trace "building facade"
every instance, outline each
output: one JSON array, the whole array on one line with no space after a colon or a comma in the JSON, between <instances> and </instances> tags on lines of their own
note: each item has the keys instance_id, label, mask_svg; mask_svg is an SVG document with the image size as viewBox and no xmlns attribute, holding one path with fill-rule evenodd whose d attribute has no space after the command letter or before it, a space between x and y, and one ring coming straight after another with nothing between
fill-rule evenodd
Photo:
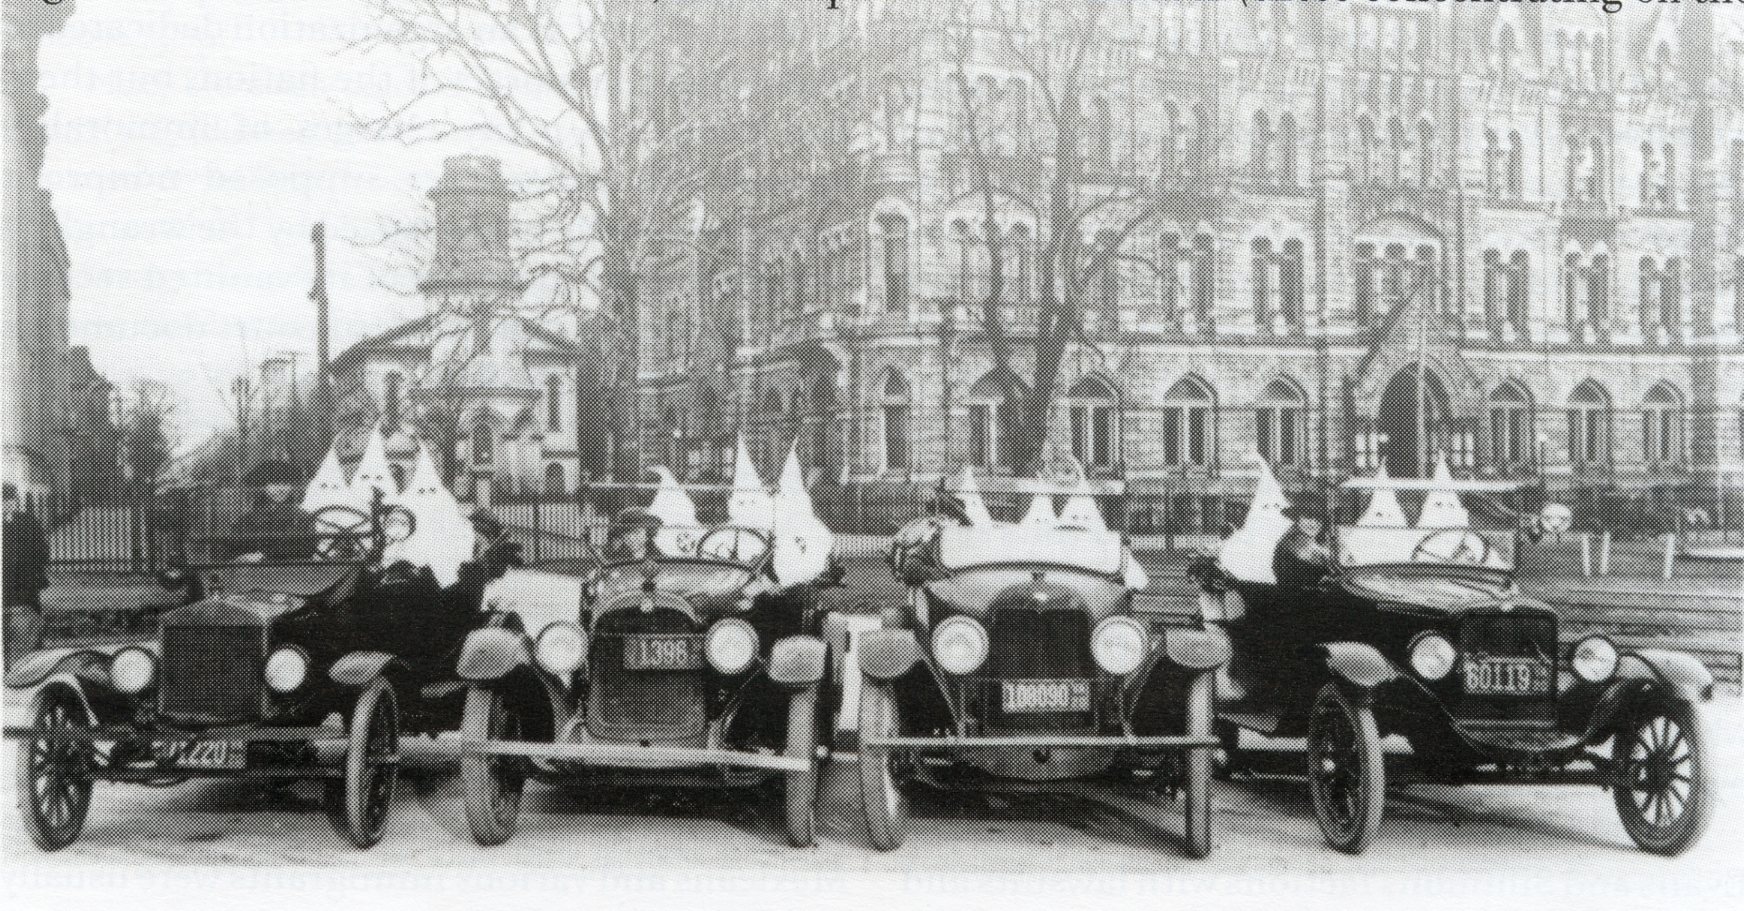
<instances>
[{"instance_id":1,"label":"building facade","mask_svg":"<svg viewBox=\"0 0 1744 911\"><path fill-rule=\"evenodd\" d=\"M8 189L4 218L6 288L0 364L0 439L4 446L3 476L32 501L66 491L69 485L68 402L68 256L49 192L39 184L47 138L41 120L48 100L38 90L37 58L42 38L61 29L75 6L73 2L51 5L26 0L6 0L4 23L5 56L4 115Z\"/></svg>"},{"instance_id":2,"label":"building facade","mask_svg":"<svg viewBox=\"0 0 1744 911\"><path fill-rule=\"evenodd\" d=\"M338 445L342 462L360 459L371 427L381 426L394 474L409 476L420 441L430 449L458 495L471 499L519 495L566 496L581 483L590 414L588 386L599 359L587 340L589 324L531 307L524 299L526 288L511 244L513 195L495 158L459 155L446 161L444 176L429 193L434 219L432 265L418 288L427 301L428 314L356 343L333 359Z\"/></svg>"},{"instance_id":3,"label":"building facade","mask_svg":"<svg viewBox=\"0 0 1744 911\"><path fill-rule=\"evenodd\" d=\"M1048 421L1050 443L1097 471L1173 492L1208 525L1252 487L1259 452L1295 485L1314 473L1422 475L1443 455L1465 476L1545 478L1553 489L1647 491L1738 472L1744 399L1744 32L1725 18L1666 4L1623 17L1581 7L1384 5L1310 15L1286 3L1250 11L1219 4L1109 4L1070 97L1046 82L1024 48L1067 46L1041 4L979 4L968 13L925 13L893 3L866 5L818 50L844 66L830 87L852 112L820 156L784 166L791 189L771 195L729 185L704 201L696 254L670 259L646 300L642 358L647 451L707 473L741 429L766 465L795 440L822 476L932 479L970 464L1005 471L1011 388L1033 381L1033 330L1053 289L1042 263L1063 241L1047 213L1062 153L1075 156L1076 244L1106 253L1081 283L1083 330L1062 356ZM1001 257L999 304L1015 377L996 376L984 312L995 254Z\"/></svg>"}]
</instances>

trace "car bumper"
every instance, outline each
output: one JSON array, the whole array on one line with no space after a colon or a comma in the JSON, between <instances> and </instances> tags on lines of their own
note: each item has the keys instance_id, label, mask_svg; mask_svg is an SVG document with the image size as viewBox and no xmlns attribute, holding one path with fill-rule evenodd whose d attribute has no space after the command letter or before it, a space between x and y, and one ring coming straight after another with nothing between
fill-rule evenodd
<instances>
[{"instance_id":1,"label":"car bumper","mask_svg":"<svg viewBox=\"0 0 1744 911\"><path fill-rule=\"evenodd\" d=\"M695 748L615 743L535 743L520 741L485 740L467 740L462 743L462 755L516 756L559 762L571 762L606 767L648 769L700 768L721 767L751 768L777 772L806 772L812 769L815 758L756 753L722 749Z\"/></svg>"},{"instance_id":2,"label":"car bumper","mask_svg":"<svg viewBox=\"0 0 1744 911\"><path fill-rule=\"evenodd\" d=\"M1012 735L1007 736L955 737L862 737L859 744L861 751L878 750L882 751L901 750L936 751L1051 748L1167 750L1193 750L1215 748L1220 742L1213 736L1087 736Z\"/></svg>"},{"instance_id":3,"label":"car bumper","mask_svg":"<svg viewBox=\"0 0 1744 911\"><path fill-rule=\"evenodd\" d=\"M338 748L347 735L343 728L327 726L295 727L231 727L194 731L150 731L114 726L74 728L43 728L27 726L5 726L4 739L58 743L129 744L140 746L205 743L254 744L331 744ZM145 761L113 765L97 759L89 769L89 777L100 780L149 782L172 778L303 779L343 776L343 770L335 763L340 751L336 748L329 753L317 753L316 762L279 765L217 767ZM398 757L387 757L385 761L397 762Z\"/></svg>"}]
</instances>

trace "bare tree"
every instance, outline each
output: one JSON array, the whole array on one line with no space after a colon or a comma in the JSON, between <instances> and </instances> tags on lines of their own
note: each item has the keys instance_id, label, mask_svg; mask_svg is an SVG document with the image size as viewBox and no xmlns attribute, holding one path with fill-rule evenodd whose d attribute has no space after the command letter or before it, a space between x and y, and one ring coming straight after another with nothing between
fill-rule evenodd
<instances>
[{"instance_id":1,"label":"bare tree","mask_svg":"<svg viewBox=\"0 0 1744 911\"><path fill-rule=\"evenodd\" d=\"M703 140L743 112L736 102L747 79L768 77L775 63L804 45L805 17L765 15L727 0L654 5L643 0L587 0L563 4L537 0L371 0L378 14L377 28L358 45L364 50L396 52L417 65L422 84L410 99L361 120L372 133L412 144L468 135L488 136L534 155L548 171L525 195L537 228L528 252L534 277L553 272L574 290L570 300L598 299L608 327L607 409L615 474L628 477L639 470L638 380L644 284L657 258L688 242L697 198L741 163Z\"/></svg>"},{"instance_id":2,"label":"bare tree","mask_svg":"<svg viewBox=\"0 0 1744 911\"><path fill-rule=\"evenodd\" d=\"M123 442L127 467L136 493L148 495L156 491L179 443L179 431L175 423L176 402L171 389L159 381L143 379L134 384L123 408Z\"/></svg>"}]
</instances>

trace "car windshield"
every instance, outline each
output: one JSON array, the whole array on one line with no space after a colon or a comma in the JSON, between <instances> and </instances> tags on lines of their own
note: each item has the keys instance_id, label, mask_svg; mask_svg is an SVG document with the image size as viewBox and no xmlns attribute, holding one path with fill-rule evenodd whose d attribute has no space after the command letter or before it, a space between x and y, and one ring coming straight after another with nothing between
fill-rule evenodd
<instances>
[{"instance_id":1,"label":"car windshield","mask_svg":"<svg viewBox=\"0 0 1744 911\"><path fill-rule=\"evenodd\" d=\"M1345 526L1338 529L1337 542L1338 564L1345 568L1383 565L1416 564L1483 567L1506 570L1512 567L1512 532L1463 528L1446 529Z\"/></svg>"},{"instance_id":2,"label":"car windshield","mask_svg":"<svg viewBox=\"0 0 1744 911\"><path fill-rule=\"evenodd\" d=\"M659 561L656 567L655 584L658 589L690 598L714 599L733 596L750 584L754 574L750 568L706 560L676 559ZM603 570L600 579L599 600L603 605L629 594L640 592L645 578L641 564L614 564Z\"/></svg>"},{"instance_id":3,"label":"car windshield","mask_svg":"<svg viewBox=\"0 0 1744 911\"><path fill-rule=\"evenodd\" d=\"M613 530L609 535L602 555L608 567L638 562L651 555L660 561L689 560L725 564L750 570L760 565L771 550L771 540L766 532L742 526L723 525L719 526L663 526L653 530L640 527Z\"/></svg>"},{"instance_id":4,"label":"car windshield","mask_svg":"<svg viewBox=\"0 0 1744 911\"><path fill-rule=\"evenodd\" d=\"M336 587L359 569L360 564L348 562L248 563L214 564L199 570L207 594L223 592L252 596L282 594L303 598L320 595Z\"/></svg>"},{"instance_id":5,"label":"car windshield","mask_svg":"<svg viewBox=\"0 0 1744 911\"><path fill-rule=\"evenodd\" d=\"M1501 571L1472 567L1464 571L1439 570L1414 567L1396 566L1366 568L1347 571L1344 577L1345 584L1377 600L1394 601L1437 607L1452 607L1492 600L1504 592L1507 586L1507 575Z\"/></svg>"}]
</instances>

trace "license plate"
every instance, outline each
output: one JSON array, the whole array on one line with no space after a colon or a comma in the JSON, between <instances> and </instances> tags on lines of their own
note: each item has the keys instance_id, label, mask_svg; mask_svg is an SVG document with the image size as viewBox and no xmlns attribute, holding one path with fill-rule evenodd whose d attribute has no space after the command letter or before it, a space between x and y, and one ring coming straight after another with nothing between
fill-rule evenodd
<instances>
[{"instance_id":1,"label":"license plate","mask_svg":"<svg viewBox=\"0 0 1744 911\"><path fill-rule=\"evenodd\" d=\"M1550 668L1546 662L1530 659L1467 658L1464 663L1465 685L1468 694L1500 694L1507 695L1548 693L1550 689Z\"/></svg>"},{"instance_id":2,"label":"license plate","mask_svg":"<svg viewBox=\"0 0 1744 911\"><path fill-rule=\"evenodd\" d=\"M1045 680L1014 680L1002 681L1002 710L1008 713L1039 712L1084 712L1090 709L1090 681L1079 679Z\"/></svg>"},{"instance_id":3,"label":"license plate","mask_svg":"<svg viewBox=\"0 0 1744 911\"><path fill-rule=\"evenodd\" d=\"M167 753L168 766L178 768L209 769L243 769L246 763L246 744L240 742L218 741L193 741L164 744L159 748Z\"/></svg>"},{"instance_id":4,"label":"license plate","mask_svg":"<svg viewBox=\"0 0 1744 911\"><path fill-rule=\"evenodd\" d=\"M701 636L689 635L632 635L625 638L624 665L627 670L693 670L703 668L703 642Z\"/></svg>"}]
</instances>

